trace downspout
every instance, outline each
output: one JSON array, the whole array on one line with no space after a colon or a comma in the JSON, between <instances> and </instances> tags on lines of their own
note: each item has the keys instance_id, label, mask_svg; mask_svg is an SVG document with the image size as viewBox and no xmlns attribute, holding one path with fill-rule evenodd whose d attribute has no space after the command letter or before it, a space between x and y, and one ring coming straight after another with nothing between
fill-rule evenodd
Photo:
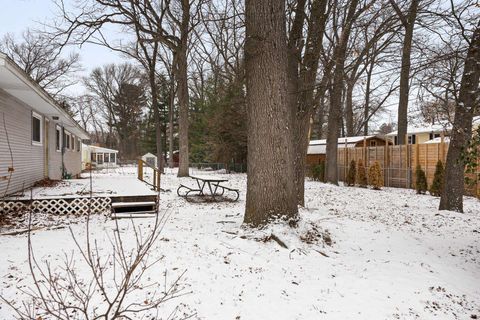
<instances>
[{"instance_id":1,"label":"downspout","mask_svg":"<svg viewBox=\"0 0 480 320\"><path fill-rule=\"evenodd\" d=\"M65 179L65 167L64 162L65 144L65 130L63 126L62 125L62 130L61 143L62 141L61 150L61 165L62 175L62 179Z\"/></svg>"}]
</instances>

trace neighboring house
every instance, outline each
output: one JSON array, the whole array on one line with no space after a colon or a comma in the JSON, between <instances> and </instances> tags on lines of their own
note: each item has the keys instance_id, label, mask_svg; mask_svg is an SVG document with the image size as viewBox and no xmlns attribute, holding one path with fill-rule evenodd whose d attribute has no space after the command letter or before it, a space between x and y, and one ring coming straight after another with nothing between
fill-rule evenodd
<instances>
[{"instance_id":1,"label":"neighboring house","mask_svg":"<svg viewBox=\"0 0 480 320\"><path fill-rule=\"evenodd\" d=\"M95 168L99 169L117 167L118 155L118 150L111 149L92 145L88 145L82 144L82 168L83 170L91 168Z\"/></svg>"},{"instance_id":2,"label":"neighboring house","mask_svg":"<svg viewBox=\"0 0 480 320\"><path fill-rule=\"evenodd\" d=\"M83 130L61 106L55 101L17 65L4 54L0 52L0 197L18 192L45 178L58 179L65 177L78 175L81 171L81 140L89 138L88 133Z\"/></svg>"},{"instance_id":3,"label":"neighboring house","mask_svg":"<svg viewBox=\"0 0 480 320\"><path fill-rule=\"evenodd\" d=\"M150 166L156 168L157 168L157 157L151 153L146 153L140 158Z\"/></svg>"},{"instance_id":4,"label":"neighboring house","mask_svg":"<svg viewBox=\"0 0 480 320\"><path fill-rule=\"evenodd\" d=\"M408 144L422 144L427 142L436 138L440 138L443 134L444 136L448 136L451 129L450 125L429 125L425 126L410 126L407 128L408 140ZM396 146L398 143L398 131L394 131L385 135L388 137Z\"/></svg>"},{"instance_id":5,"label":"neighboring house","mask_svg":"<svg viewBox=\"0 0 480 320\"><path fill-rule=\"evenodd\" d=\"M365 145L368 147L385 146L388 140L381 136L375 135L368 136L362 136L346 137L338 138L338 148L347 148L362 147ZM317 164L325 160L326 156L326 148L327 142L325 138L321 140L311 140L308 147L306 163L309 164Z\"/></svg>"}]
</instances>

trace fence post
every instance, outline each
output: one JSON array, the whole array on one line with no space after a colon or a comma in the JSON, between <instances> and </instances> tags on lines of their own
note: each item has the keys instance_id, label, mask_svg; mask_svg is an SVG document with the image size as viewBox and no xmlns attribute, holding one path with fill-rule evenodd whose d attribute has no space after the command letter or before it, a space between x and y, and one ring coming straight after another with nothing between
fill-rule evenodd
<instances>
[{"instance_id":1,"label":"fence post","mask_svg":"<svg viewBox=\"0 0 480 320\"><path fill-rule=\"evenodd\" d=\"M138 162L138 179L143 181L143 163L141 159L139 159Z\"/></svg>"}]
</instances>

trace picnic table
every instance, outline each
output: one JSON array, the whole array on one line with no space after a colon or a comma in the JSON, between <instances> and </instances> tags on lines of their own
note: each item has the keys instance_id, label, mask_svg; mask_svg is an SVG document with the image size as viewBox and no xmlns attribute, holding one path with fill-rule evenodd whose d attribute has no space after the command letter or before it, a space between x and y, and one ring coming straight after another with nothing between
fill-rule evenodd
<instances>
[{"instance_id":1,"label":"picnic table","mask_svg":"<svg viewBox=\"0 0 480 320\"><path fill-rule=\"evenodd\" d=\"M235 199L228 199L232 201L237 201L239 197L239 190L237 189L231 188L221 183L228 182L228 179L221 178L213 176L189 176L195 180L197 187L192 187L182 184L181 183L177 191L178 196L184 197L188 200L188 195L195 195L201 197L210 197L213 201L217 201L226 197L223 197L225 191L228 191L236 194Z\"/></svg>"}]
</instances>

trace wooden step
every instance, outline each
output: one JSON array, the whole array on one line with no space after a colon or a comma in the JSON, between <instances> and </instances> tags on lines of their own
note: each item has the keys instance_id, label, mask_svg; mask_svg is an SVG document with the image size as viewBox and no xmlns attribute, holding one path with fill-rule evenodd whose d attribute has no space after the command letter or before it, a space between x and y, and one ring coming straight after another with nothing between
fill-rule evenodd
<instances>
[{"instance_id":1,"label":"wooden step","mask_svg":"<svg viewBox=\"0 0 480 320\"><path fill-rule=\"evenodd\" d=\"M110 218L115 219L121 219L140 218L155 218L158 214L154 211L140 211L138 212L132 212L112 213Z\"/></svg>"},{"instance_id":2,"label":"wooden step","mask_svg":"<svg viewBox=\"0 0 480 320\"><path fill-rule=\"evenodd\" d=\"M111 204L112 208L123 207L138 207L151 206L155 206L156 204L156 202L152 201L147 201L145 202L115 202Z\"/></svg>"}]
</instances>

